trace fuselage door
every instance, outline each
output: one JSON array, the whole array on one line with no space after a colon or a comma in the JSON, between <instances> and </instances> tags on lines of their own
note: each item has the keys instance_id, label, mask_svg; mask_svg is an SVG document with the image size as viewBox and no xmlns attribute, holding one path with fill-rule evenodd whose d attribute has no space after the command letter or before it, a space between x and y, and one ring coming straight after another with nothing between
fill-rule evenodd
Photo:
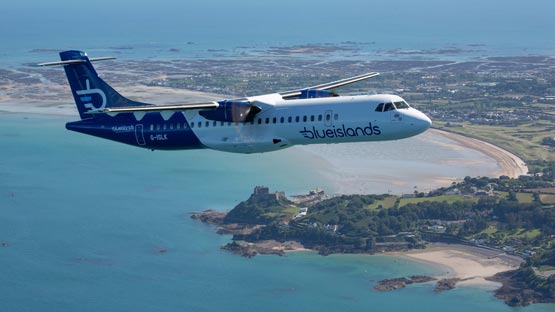
<instances>
[{"instance_id":1,"label":"fuselage door","mask_svg":"<svg viewBox=\"0 0 555 312\"><path fill-rule=\"evenodd\" d=\"M326 128L327 127L331 127L333 124L333 112L332 110L329 110L325 111L325 116L324 120Z\"/></svg>"},{"instance_id":2,"label":"fuselage door","mask_svg":"<svg viewBox=\"0 0 555 312\"><path fill-rule=\"evenodd\" d=\"M143 129L143 125L142 124L138 124L136 125L135 126L135 132L137 143L138 145L143 146L146 144L144 137Z\"/></svg>"},{"instance_id":3,"label":"fuselage door","mask_svg":"<svg viewBox=\"0 0 555 312\"><path fill-rule=\"evenodd\" d=\"M402 120L402 115L396 110L394 110L390 112L391 114L391 121L394 122L401 122Z\"/></svg>"}]
</instances>

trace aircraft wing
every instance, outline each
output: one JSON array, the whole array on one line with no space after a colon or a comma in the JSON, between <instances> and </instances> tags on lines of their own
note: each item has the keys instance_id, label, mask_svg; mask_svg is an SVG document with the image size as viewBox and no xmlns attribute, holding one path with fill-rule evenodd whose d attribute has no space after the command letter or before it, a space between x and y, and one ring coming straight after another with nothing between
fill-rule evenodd
<instances>
[{"instance_id":1,"label":"aircraft wing","mask_svg":"<svg viewBox=\"0 0 555 312\"><path fill-rule=\"evenodd\" d=\"M137 106L118 107L106 108L97 112L112 113L154 112L161 111L175 111L199 109L217 109L221 104L217 102L207 102L205 103L197 103L174 105L159 105ZM331 82L310 87L302 90L328 90L334 88L339 87L357 82L375 77L379 75L376 71L352 77ZM301 90L279 93L284 99L301 96ZM242 102L238 103L234 103L251 107L249 103Z\"/></svg>"},{"instance_id":2,"label":"aircraft wing","mask_svg":"<svg viewBox=\"0 0 555 312\"><path fill-rule=\"evenodd\" d=\"M90 112L93 113L136 113L145 114L151 112L177 111L194 110L200 110L199 114L209 120L228 122L250 122L254 120L255 115L261 111L261 108L247 101L224 100L217 102L197 103L174 105L156 105L134 106L117 107L107 108L100 110Z\"/></svg>"},{"instance_id":3,"label":"aircraft wing","mask_svg":"<svg viewBox=\"0 0 555 312\"><path fill-rule=\"evenodd\" d=\"M327 90L357 82L375 77L380 74L376 72L371 72L364 74L360 75L323 84L311 87L305 88L311 90ZM281 93L279 94L285 99L293 97L297 97L301 95L301 90L292 91Z\"/></svg>"},{"instance_id":4,"label":"aircraft wing","mask_svg":"<svg viewBox=\"0 0 555 312\"><path fill-rule=\"evenodd\" d=\"M214 109L220 106L217 102L209 102L205 103L196 103L173 105L160 105L138 106L116 107L106 108L99 112L108 113L121 113L146 112L169 111L194 110L192 109Z\"/></svg>"}]
</instances>

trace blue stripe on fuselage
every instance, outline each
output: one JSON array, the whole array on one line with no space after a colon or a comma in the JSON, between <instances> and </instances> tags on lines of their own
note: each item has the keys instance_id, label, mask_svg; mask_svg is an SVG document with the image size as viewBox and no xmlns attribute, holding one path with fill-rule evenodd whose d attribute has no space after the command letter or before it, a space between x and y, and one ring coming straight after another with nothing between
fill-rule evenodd
<instances>
[{"instance_id":1,"label":"blue stripe on fuselage","mask_svg":"<svg viewBox=\"0 0 555 312\"><path fill-rule=\"evenodd\" d=\"M175 150L182 149L194 149L205 148L190 128L188 123L182 113L176 113L168 120L164 120L159 112L148 113L138 122L134 115L130 113L119 114L113 117L107 115L103 115L96 118L66 123L66 129L115 141L149 149ZM164 130L164 123L166 126Z\"/></svg>"}]
</instances>

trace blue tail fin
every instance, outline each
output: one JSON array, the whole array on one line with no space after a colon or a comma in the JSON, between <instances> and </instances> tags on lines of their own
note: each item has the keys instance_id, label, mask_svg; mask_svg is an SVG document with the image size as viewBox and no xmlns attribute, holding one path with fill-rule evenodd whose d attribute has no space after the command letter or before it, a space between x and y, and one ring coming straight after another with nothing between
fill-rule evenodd
<instances>
[{"instance_id":1,"label":"blue tail fin","mask_svg":"<svg viewBox=\"0 0 555 312\"><path fill-rule=\"evenodd\" d=\"M60 57L62 61L80 60L82 62L68 63L64 64L64 69L74 97L81 119L92 118L99 114L92 114L91 111L101 110L105 108L115 107L136 106L145 106L149 104L133 101L126 98L117 92L98 76L93 66L86 53L79 51L72 50L68 51L60 52Z\"/></svg>"}]
</instances>

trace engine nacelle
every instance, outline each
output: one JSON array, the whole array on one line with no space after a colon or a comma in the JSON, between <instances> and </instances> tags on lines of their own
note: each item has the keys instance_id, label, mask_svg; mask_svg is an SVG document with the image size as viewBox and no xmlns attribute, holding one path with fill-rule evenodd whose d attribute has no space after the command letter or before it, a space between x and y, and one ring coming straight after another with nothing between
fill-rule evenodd
<instances>
[{"instance_id":1,"label":"engine nacelle","mask_svg":"<svg viewBox=\"0 0 555 312\"><path fill-rule=\"evenodd\" d=\"M331 91L325 90L307 89L303 89L305 90L300 90L301 94L299 97L301 99L315 98L330 97L335 97L339 95Z\"/></svg>"},{"instance_id":2,"label":"engine nacelle","mask_svg":"<svg viewBox=\"0 0 555 312\"><path fill-rule=\"evenodd\" d=\"M260 107L250 104L249 102L243 101L224 100L218 102L219 106L215 109L208 110L204 110L199 112L200 115L209 120L240 123L241 122L250 122L254 119L255 115L261 111Z\"/></svg>"}]
</instances>

